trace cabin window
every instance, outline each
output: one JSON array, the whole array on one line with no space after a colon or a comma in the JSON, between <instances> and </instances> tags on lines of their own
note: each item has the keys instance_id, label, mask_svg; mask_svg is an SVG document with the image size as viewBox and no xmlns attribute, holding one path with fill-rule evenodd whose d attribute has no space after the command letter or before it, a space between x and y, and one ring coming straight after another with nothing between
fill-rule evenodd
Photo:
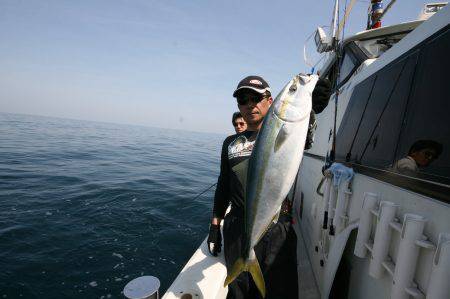
<instances>
[{"instance_id":1,"label":"cabin window","mask_svg":"<svg viewBox=\"0 0 450 299\"><path fill-rule=\"evenodd\" d=\"M370 39L355 41L355 43L364 53L368 58L377 58L380 56L398 42L410 32L405 32L399 34L382 36L380 37Z\"/></svg>"},{"instance_id":2,"label":"cabin window","mask_svg":"<svg viewBox=\"0 0 450 299\"><path fill-rule=\"evenodd\" d=\"M339 87L346 83L354 73L361 64L361 63L367 59L366 55L361 51L361 49L356 46L353 41L345 46L342 54L340 66L339 82L338 87Z\"/></svg>"},{"instance_id":3,"label":"cabin window","mask_svg":"<svg viewBox=\"0 0 450 299\"><path fill-rule=\"evenodd\" d=\"M356 86L351 98L337 137L337 158L339 159L384 169L391 167L393 162L407 100L409 96L411 83L418 57L417 51L387 66Z\"/></svg>"},{"instance_id":4,"label":"cabin window","mask_svg":"<svg viewBox=\"0 0 450 299\"><path fill-rule=\"evenodd\" d=\"M336 158L347 161L354 160L351 156L351 149L353 145L354 136L358 133L360 122L366 108L368 100L371 95L376 76L372 75L357 85L354 90L345 113L336 138Z\"/></svg>"},{"instance_id":5,"label":"cabin window","mask_svg":"<svg viewBox=\"0 0 450 299\"><path fill-rule=\"evenodd\" d=\"M421 51L414 83L405 118L405 124L400 137L394 170L404 174L450 185L450 91L448 77L448 71L450 67L450 29L446 31L426 44Z\"/></svg>"},{"instance_id":6,"label":"cabin window","mask_svg":"<svg viewBox=\"0 0 450 299\"><path fill-rule=\"evenodd\" d=\"M355 138L351 152L355 161L362 164L382 168L387 168L391 166L394 159L394 155L401 127L402 120L410 90L411 82L418 56L418 52L416 52L384 68L377 73L377 78L365 112L362 118L358 134Z\"/></svg>"},{"instance_id":7,"label":"cabin window","mask_svg":"<svg viewBox=\"0 0 450 299\"><path fill-rule=\"evenodd\" d=\"M337 76L338 64L336 60L335 61L332 66L331 66L327 72L323 77L329 79L331 83L331 89L334 90L336 89L336 78Z\"/></svg>"},{"instance_id":8,"label":"cabin window","mask_svg":"<svg viewBox=\"0 0 450 299\"><path fill-rule=\"evenodd\" d=\"M353 56L349 50L346 50L343 55L342 60L340 71L340 78L342 83L346 81L356 68L358 65L356 58Z\"/></svg>"}]
</instances>

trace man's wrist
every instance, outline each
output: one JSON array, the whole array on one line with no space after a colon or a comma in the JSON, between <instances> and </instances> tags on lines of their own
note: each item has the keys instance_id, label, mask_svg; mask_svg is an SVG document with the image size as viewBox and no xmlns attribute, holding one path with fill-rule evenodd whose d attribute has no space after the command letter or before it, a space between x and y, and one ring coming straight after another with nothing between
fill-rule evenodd
<instances>
[{"instance_id":1,"label":"man's wrist","mask_svg":"<svg viewBox=\"0 0 450 299\"><path fill-rule=\"evenodd\" d=\"M220 225L221 219L216 217L214 217L211 222L211 225Z\"/></svg>"},{"instance_id":2,"label":"man's wrist","mask_svg":"<svg viewBox=\"0 0 450 299\"><path fill-rule=\"evenodd\" d=\"M212 224L210 224L210 230L219 230L220 229L220 225Z\"/></svg>"}]
</instances>

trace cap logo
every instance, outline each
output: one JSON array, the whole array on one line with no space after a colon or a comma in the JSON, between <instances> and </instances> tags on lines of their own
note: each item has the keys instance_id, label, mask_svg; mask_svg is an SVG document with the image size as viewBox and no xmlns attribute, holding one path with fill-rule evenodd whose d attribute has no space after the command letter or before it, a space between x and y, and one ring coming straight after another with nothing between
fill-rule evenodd
<instances>
[{"instance_id":1,"label":"cap logo","mask_svg":"<svg viewBox=\"0 0 450 299\"><path fill-rule=\"evenodd\" d=\"M261 85L262 87L263 83L262 82L256 79L253 79L248 82L251 84Z\"/></svg>"}]
</instances>

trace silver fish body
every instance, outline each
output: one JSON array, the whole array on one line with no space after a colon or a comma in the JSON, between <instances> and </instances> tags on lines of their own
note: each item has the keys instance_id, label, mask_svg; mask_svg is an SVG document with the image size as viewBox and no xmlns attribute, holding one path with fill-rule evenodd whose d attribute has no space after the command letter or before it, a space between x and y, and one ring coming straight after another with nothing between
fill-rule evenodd
<instances>
[{"instance_id":1,"label":"silver fish body","mask_svg":"<svg viewBox=\"0 0 450 299\"><path fill-rule=\"evenodd\" d=\"M255 246L269 226L294 182L302 158L309 122L309 118L312 105L312 93L318 78L314 75L296 75L285 87L275 100L268 112L257 138L249 163L246 194L246 230L249 250Z\"/></svg>"},{"instance_id":2,"label":"silver fish body","mask_svg":"<svg viewBox=\"0 0 450 299\"><path fill-rule=\"evenodd\" d=\"M312 105L312 93L318 79L316 75L300 75L294 77L284 88L276 98L264 119L263 124L258 134L252 154L249 160L246 185L245 234L245 242L244 251L228 275L224 285L227 285L243 271L249 271L252 275L254 281L263 296L265 295L265 283L253 249L270 225L294 182L302 158L309 122L309 118Z\"/></svg>"}]
</instances>

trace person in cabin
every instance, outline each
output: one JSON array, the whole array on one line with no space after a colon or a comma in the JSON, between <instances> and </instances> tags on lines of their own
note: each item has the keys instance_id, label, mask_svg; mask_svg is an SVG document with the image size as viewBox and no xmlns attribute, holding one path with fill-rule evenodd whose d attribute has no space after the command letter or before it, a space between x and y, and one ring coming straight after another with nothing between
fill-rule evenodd
<instances>
[{"instance_id":1,"label":"person in cabin","mask_svg":"<svg viewBox=\"0 0 450 299\"><path fill-rule=\"evenodd\" d=\"M443 149L441 144L435 141L431 140L418 140L411 146L406 157L401 159L396 162L392 168L395 171L403 174L414 175L422 169L430 165L430 163L439 157Z\"/></svg>"},{"instance_id":2,"label":"person in cabin","mask_svg":"<svg viewBox=\"0 0 450 299\"><path fill-rule=\"evenodd\" d=\"M250 157L258 132L262 125L263 120L273 101L269 84L260 76L248 76L241 80L233 94L241 114L247 125L246 130L227 137L222 145L220 170L214 200L213 214L207 241L209 252L215 257L221 252L222 238L220 227L221 220L224 219L223 229L224 255L228 272L243 250L243 242L245 181L247 170L247 161ZM256 255L262 270L266 285L266 298L297 298L296 240L295 234L291 225L291 200L284 200L278 221L270 227L255 248ZM260 298L260 294L248 272L243 272L229 285L227 298ZM319 80L313 93L313 110L319 114L327 105L331 93L330 82L326 79ZM229 213L225 214L229 205L231 205Z\"/></svg>"},{"instance_id":3,"label":"person in cabin","mask_svg":"<svg viewBox=\"0 0 450 299\"><path fill-rule=\"evenodd\" d=\"M243 115L239 112L234 112L232 118L232 123L235 130L236 134L244 132L247 128L247 124L242 116Z\"/></svg>"}]
</instances>

